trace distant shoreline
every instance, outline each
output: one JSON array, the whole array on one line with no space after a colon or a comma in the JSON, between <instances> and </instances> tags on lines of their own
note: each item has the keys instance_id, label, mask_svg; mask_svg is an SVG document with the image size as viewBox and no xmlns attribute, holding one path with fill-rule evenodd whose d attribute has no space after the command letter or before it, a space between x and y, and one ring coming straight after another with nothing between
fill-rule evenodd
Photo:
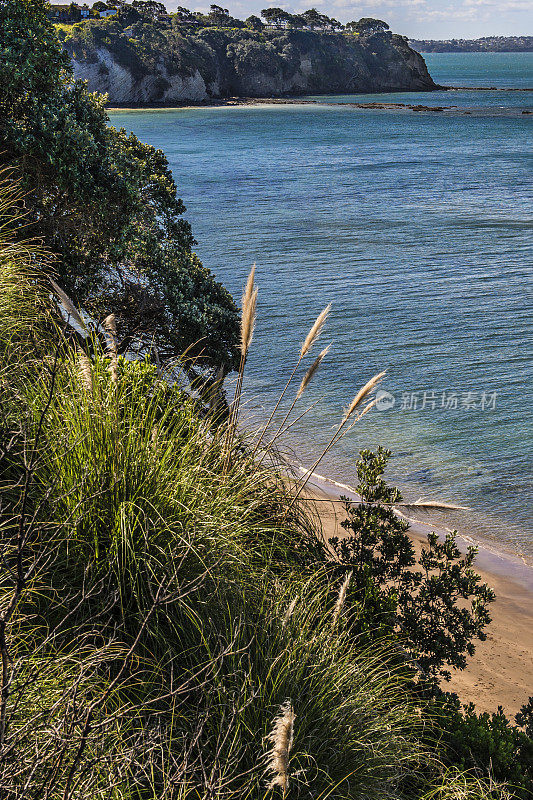
<instances>
[{"instance_id":1,"label":"distant shoreline","mask_svg":"<svg viewBox=\"0 0 533 800\"><path fill-rule=\"evenodd\" d=\"M230 107L259 106L264 105L305 105L328 106L337 108L342 107L363 110L372 110L424 112L437 113L447 111L465 114L472 113L467 109L459 109L455 106L414 104L375 101L367 102L334 102L326 100L309 100L292 97L282 98L267 97L263 98L243 97L232 97L224 99L213 99L196 103L189 101L183 103L161 104L117 104L106 106L107 112L185 110L202 108L207 109ZM468 91L487 92L491 91L506 92L532 92L533 88L466 87L456 86L439 86L438 90L449 92L460 91ZM521 114L531 114L531 110L525 109ZM345 96L343 95L329 95L333 96Z\"/></svg>"},{"instance_id":2,"label":"distant shoreline","mask_svg":"<svg viewBox=\"0 0 533 800\"><path fill-rule=\"evenodd\" d=\"M522 53L533 52L533 37L528 35L517 35L515 36L490 36L473 39L462 39L455 38L443 40L409 38L409 45L419 53L456 53L460 54L471 53Z\"/></svg>"}]
</instances>

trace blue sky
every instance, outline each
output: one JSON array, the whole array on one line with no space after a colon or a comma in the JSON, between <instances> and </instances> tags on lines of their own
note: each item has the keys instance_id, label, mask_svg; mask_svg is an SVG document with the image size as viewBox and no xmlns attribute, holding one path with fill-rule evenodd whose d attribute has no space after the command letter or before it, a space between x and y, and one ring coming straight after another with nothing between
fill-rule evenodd
<instances>
[{"instance_id":1,"label":"blue sky","mask_svg":"<svg viewBox=\"0 0 533 800\"><path fill-rule=\"evenodd\" d=\"M306 3L292 2L266 2L262 0L226 0L218 3L227 7L237 17L244 18L269 6L281 7L293 13L313 7L344 22L366 16L376 17L387 21L393 31L414 38L432 38L436 39L459 38L474 38L490 35L533 35L533 0L373 0L369 2L354 0L310 0ZM166 0L167 9L171 10L180 5L185 5L193 10L205 12L209 8L210 1L200 4L183 0Z\"/></svg>"}]
</instances>

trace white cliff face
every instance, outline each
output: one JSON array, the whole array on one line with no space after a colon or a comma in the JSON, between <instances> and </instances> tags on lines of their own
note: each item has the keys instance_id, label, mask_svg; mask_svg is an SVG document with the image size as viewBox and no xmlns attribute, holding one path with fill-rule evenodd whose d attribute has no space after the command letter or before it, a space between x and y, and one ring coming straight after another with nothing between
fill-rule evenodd
<instances>
[{"instance_id":1,"label":"white cliff face","mask_svg":"<svg viewBox=\"0 0 533 800\"><path fill-rule=\"evenodd\" d=\"M191 76L169 75L163 63L156 71L137 80L130 70L116 63L111 53L103 47L95 50L96 62L82 62L72 59L74 78L87 81L89 91L108 94L110 103L139 103L160 102L165 103L200 102L208 98L206 85L198 70Z\"/></svg>"},{"instance_id":2,"label":"white cliff face","mask_svg":"<svg viewBox=\"0 0 533 800\"><path fill-rule=\"evenodd\" d=\"M131 101L134 84L134 80L130 71L116 63L110 52L100 47L95 53L97 60L93 62L84 62L72 61L74 79L87 80L89 91L109 94L111 101L120 103Z\"/></svg>"},{"instance_id":3,"label":"white cliff face","mask_svg":"<svg viewBox=\"0 0 533 800\"><path fill-rule=\"evenodd\" d=\"M200 102L208 98L208 94L205 82L199 71L197 69L193 76L182 78L176 75L168 77L169 87L165 90L162 98L164 102L178 102L189 101Z\"/></svg>"}]
</instances>

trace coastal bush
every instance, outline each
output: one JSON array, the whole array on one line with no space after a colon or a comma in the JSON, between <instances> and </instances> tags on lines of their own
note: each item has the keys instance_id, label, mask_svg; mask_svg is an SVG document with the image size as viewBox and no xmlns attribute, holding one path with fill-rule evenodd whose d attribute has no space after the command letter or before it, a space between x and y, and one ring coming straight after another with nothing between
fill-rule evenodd
<instances>
[{"instance_id":1,"label":"coastal bush","mask_svg":"<svg viewBox=\"0 0 533 800\"><path fill-rule=\"evenodd\" d=\"M45 0L5 0L0 3L0 164L13 166L21 179L25 197L19 201L25 219L19 223L21 237L36 237L58 256L55 271L64 289L95 318L114 312L122 351L156 346L161 360L175 358L189 347L197 357L196 368L214 374L221 365L227 370L235 365L238 324L236 307L230 295L192 253L194 241L189 224L182 217L185 207L179 198L165 155L123 131L108 127L103 98L88 92L85 83L73 81L69 62L47 17ZM75 28L81 32L92 30L90 22Z\"/></svg>"},{"instance_id":2,"label":"coastal bush","mask_svg":"<svg viewBox=\"0 0 533 800\"><path fill-rule=\"evenodd\" d=\"M523 705L515 718L516 723L520 726L524 728L527 735L533 738L533 697L529 697L528 703Z\"/></svg>"},{"instance_id":3,"label":"coastal bush","mask_svg":"<svg viewBox=\"0 0 533 800\"><path fill-rule=\"evenodd\" d=\"M357 464L358 492L362 502L355 504L344 498L347 519L340 524L349 534L343 538L333 537L330 542L339 561L351 575L349 598L366 609L368 629L389 629L395 632L422 674L424 683L436 684L438 678L450 679L449 667L464 669L468 656L474 653L474 638L486 640L485 628L490 622L488 607L495 597L494 593L472 569L477 550L471 546L463 557L455 542L455 533L448 534L442 543L434 533L428 534L427 543L417 560L412 541L407 534L409 523L398 516L394 506L403 505L399 489L388 487L382 476L391 452L381 447L374 453L364 449Z\"/></svg>"},{"instance_id":4,"label":"coastal bush","mask_svg":"<svg viewBox=\"0 0 533 800\"><path fill-rule=\"evenodd\" d=\"M478 774L499 781L505 781L513 797L529 800L533 797L533 740L528 731L524 731L511 724L501 707L494 713L477 713L474 704L462 705L456 695L448 693L439 693L430 712L436 726L442 757L447 763L463 770L474 771Z\"/></svg>"},{"instance_id":5,"label":"coastal bush","mask_svg":"<svg viewBox=\"0 0 533 800\"><path fill-rule=\"evenodd\" d=\"M0 435L0 540L4 567L0 576L0 790L5 800L95 798L119 800L295 797L346 800L421 800L426 797L475 799L506 796L460 774L443 776L436 755L423 742L424 717L408 688L409 672L397 659L390 639L367 644L353 633L325 546L308 509L295 499L290 480L274 456L263 466L243 435L203 415L179 385L169 386L158 368L147 359L135 361L118 358L113 318L104 321L105 339L94 334L70 336L66 315L83 333L84 317L55 284L51 287L64 315L51 300L38 250L8 242L4 226L0 246L2 301L0 388L4 415ZM41 318L49 334L31 351ZM243 338L249 343L254 320L243 318Z\"/></svg>"}]
</instances>

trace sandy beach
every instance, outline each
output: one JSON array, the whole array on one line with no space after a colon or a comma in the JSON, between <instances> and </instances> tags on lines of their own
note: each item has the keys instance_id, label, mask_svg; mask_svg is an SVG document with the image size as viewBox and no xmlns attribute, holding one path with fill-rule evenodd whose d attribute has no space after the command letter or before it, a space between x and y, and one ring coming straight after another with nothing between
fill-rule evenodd
<instances>
[{"instance_id":1,"label":"sandy beach","mask_svg":"<svg viewBox=\"0 0 533 800\"><path fill-rule=\"evenodd\" d=\"M476 651L464 671L455 671L446 688L457 693L463 703L474 702L478 711L495 712L500 705L511 719L533 693L533 569L507 555L480 548L475 568L485 582L495 590L496 600L491 606L492 622L488 628L486 641L476 643ZM309 502L321 519L324 535L328 538L335 535L340 536L345 534L339 523L345 518L342 505L338 500L339 495L348 493L314 482L309 494ZM418 553L429 530L439 530L434 526L412 523L410 532ZM463 550L469 543L465 540L457 540Z\"/></svg>"}]
</instances>

